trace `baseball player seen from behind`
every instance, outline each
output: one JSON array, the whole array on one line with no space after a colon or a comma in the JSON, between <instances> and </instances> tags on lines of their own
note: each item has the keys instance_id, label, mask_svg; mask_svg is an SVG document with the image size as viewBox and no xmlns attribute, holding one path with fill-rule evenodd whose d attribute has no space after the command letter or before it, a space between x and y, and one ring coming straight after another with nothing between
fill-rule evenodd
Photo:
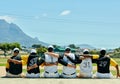
<instances>
[{"instance_id":1,"label":"baseball player seen from behind","mask_svg":"<svg viewBox=\"0 0 120 84\"><path fill-rule=\"evenodd\" d=\"M110 65L114 66L116 69L117 74L116 75L117 78L120 77L118 63L117 62L108 56L106 54L106 50L107 49L103 48L100 50L100 54L98 59L94 60L94 61L97 65L97 71L95 75L97 78L113 78L113 76L111 72L110 71Z\"/></svg>"},{"instance_id":2,"label":"baseball player seen from behind","mask_svg":"<svg viewBox=\"0 0 120 84\"><path fill-rule=\"evenodd\" d=\"M19 55L20 50L18 49L20 48L14 48L13 51L13 56L11 57L7 60L6 69L6 77L24 77L24 75L22 73L22 67L25 63L23 59L25 59Z\"/></svg>"},{"instance_id":3,"label":"baseball player seen from behind","mask_svg":"<svg viewBox=\"0 0 120 84\"><path fill-rule=\"evenodd\" d=\"M75 60L75 56L72 52L71 54L71 48L70 47L66 47L64 55L62 59L69 64L73 65L74 66L75 66L75 67L72 67L63 66L63 68L62 72L61 77L66 78L76 78L76 71L76 64L71 61L67 58L67 56L74 60Z\"/></svg>"},{"instance_id":4,"label":"baseball player seen from behind","mask_svg":"<svg viewBox=\"0 0 120 84\"><path fill-rule=\"evenodd\" d=\"M69 64L63 60L59 54L54 53L54 48L51 44L49 47L48 45L48 52L45 52L43 56L42 56L44 60L44 77L49 78L58 78L59 77L58 68L57 70L58 66L58 63L62 63L61 64L66 66L69 67L76 67L74 66Z\"/></svg>"},{"instance_id":5,"label":"baseball player seen from behind","mask_svg":"<svg viewBox=\"0 0 120 84\"><path fill-rule=\"evenodd\" d=\"M89 54L89 50L88 49L84 49L83 52L83 54L81 55L75 55L76 59L74 60L70 57L66 55L69 60L74 63L79 64L80 69L80 73L76 76L78 77L83 78L92 78L93 76L93 72L92 71L93 69L92 64L92 60L95 59L96 59L100 56L96 55L91 55Z\"/></svg>"},{"instance_id":6,"label":"baseball player seen from behind","mask_svg":"<svg viewBox=\"0 0 120 84\"><path fill-rule=\"evenodd\" d=\"M39 65L41 65L44 61L41 59L42 58L37 55L37 51L35 49L31 49L30 55L29 55L27 63L27 72L26 77L31 78L39 78L40 76L40 72ZM38 62L39 60L39 64L38 66Z\"/></svg>"}]
</instances>

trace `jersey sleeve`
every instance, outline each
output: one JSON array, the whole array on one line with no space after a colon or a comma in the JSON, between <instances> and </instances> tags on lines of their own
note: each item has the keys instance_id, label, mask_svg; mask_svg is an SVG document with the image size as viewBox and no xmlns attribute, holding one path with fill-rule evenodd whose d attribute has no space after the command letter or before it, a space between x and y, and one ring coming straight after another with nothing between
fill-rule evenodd
<instances>
[{"instance_id":1,"label":"jersey sleeve","mask_svg":"<svg viewBox=\"0 0 120 84\"><path fill-rule=\"evenodd\" d=\"M63 55L59 55L58 62L63 65L66 66L69 64L63 60Z\"/></svg>"},{"instance_id":2,"label":"jersey sleeve","mask_svg":"<svg viewBox=\"0 0 120 84\"><path fill-rule=\"evenodd\" d=\"M28 60L28 55L22 55L21 57L22 65L26 65Z\"/></svg>"},{"instance_id":3,"label":"jersey sleeve","mask_svg":"<svg viewBox=\"0 0 120 84\"><path fill-rule=\"evenodd\" d=\"M114 60L115 59L110 58L110 62L111 66L115 66L119 64Z\"/></svg>"},{"instance_id":4,"label":"jersey sleeve","mask_svg":"<svg viewBox=\"0 0 120 84\"><path fill-rule=\"evenodd\" d=\"M37 65L40 66L38 65L44 66L45 58L45 56L41 56L43 57L39 57L37 61Z\"/></svg>"},{"instance_id":5,"label":"jersey sleeve","mask_svg":"<svg viewBox=\"0 0 120 84\"><path fill-rule=\"evenodd\" d=\"M91 55L94 57L91 59L98 59L99 57L99 55Z\"/></svg>"},{"instance_id":6,"label":"jersey sleeve","mask_svg":"<svg viewBox=\"0 0 120 84\"><path fill-rule=\"evenodd\" d=\"M9 68L9 63L7 61L6 66L6 68L10 69Z\"/></svg>"},{"instance_id":7,"label":"jersey sleeve","mask_svg":"<svg viewBox=\"0 0 120 84\"><path fill-rule=\"evenodd\" d=\"M10 67L8 61L6 64L6 72L8 72L9 68Z\"/></svg>"},{"instance_id":8,"label":"jersey sleeve","mask_svg":"<svg viewBox=\"0 0 120 84\"><path fill-rule=\"evenodd\" d=\"M75 59L74 61L71 57L67 56L68 59L73 63L78 64L82 62L82 60L80 60L78 55L75 55Z\"/></svg>"}]
</instances>

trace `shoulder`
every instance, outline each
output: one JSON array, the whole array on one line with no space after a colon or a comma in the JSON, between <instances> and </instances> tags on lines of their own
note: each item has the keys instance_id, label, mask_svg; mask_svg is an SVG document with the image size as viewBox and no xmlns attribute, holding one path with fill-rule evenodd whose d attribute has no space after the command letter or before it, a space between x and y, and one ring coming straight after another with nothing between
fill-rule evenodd
<instances>
[{"instance_id":1,"label":"shoulder","mask_svg":"<svg viewBox=\"0 0 120 84\"><path fill-rule=\"evenodd\" d=\"M64 56L64 54L62 52L60 55L59 53L59 58L63 58Z\"/></svg>"},{"instance_id":2,"label":"shoulder","mask_svg":"<svg viewBox=\"0 0 120 84\"><path fill-rule=\"evenodd\" d=\"M19 60L22 60L22 57L20 55L18 56L14 57Z\"/></svg>"},{"instance_id":3,"label":"shoulder","mask_svg":"<svg viewBox=\"0 0 120 84\"><path fill-rule=\"evenodd\" d=\"M76 55L73 53L69 53L69 55L74 56Z\"/></svg>"}]
</instances>

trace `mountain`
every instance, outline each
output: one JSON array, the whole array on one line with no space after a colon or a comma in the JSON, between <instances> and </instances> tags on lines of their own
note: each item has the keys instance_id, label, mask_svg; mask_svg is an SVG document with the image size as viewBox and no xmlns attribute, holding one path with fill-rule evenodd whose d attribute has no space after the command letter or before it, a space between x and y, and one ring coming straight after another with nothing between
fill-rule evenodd
<instances>
[{"instance_id":1,"label":"mountain","mask_svg":"<svg viewBox=\"0 0 120 84\"><path fill-rule=\"evenodd\" d=\"M37 37L35 38L33 38L24 33L20 28L20 26L19 28L16 24L12 23L8 23L4 20L0 19L0 42L18 42L23 46L29 47L33 45L34 44L40 44L44 46L46 46L50 45L41 41L39 41Z\"/></svg>"},{"instance_id":2,"label":"mountain","mask_svg":"<svg viewBox=\"0 0 120 84\"><path fill-rule=\"evenodd\" d=\"M82 49L88 48L89 49L96 49L96 48L90 45L86 44L85 44L76 45Z\"/></svg>"}]
</instances>

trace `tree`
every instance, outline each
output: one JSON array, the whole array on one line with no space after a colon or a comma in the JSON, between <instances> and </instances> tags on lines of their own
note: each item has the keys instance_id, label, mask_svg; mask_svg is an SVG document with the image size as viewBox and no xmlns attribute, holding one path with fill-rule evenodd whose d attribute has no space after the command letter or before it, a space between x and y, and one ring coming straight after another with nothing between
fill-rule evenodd
<instances>
[{"instance_id":1,"label":"tree","mask_svg":"<svg viewBox=\"0 0 120 84\"><path fill-rule=\"evenodd\" d=\"M19 43L15 42L14 43L10 43L10 49L14 50L12 49L17 48L21 49L21 45Z\"/></svg>"},{"instance_id":2,"label":"tree","mask_svg":"<svg viewBox=\"0 0 120 84\"><path fill-rule=\"evenodd\" d=\"M10 50L12 50L16 47L20 49L21 49L20 44L16 42L14 43L0 43L0 49L4 51L4 56L8 55L7 54L7 51Z\"/></svg>"},{"instance_id":3,"label":"tree","mask_svg":"<svg viewBox=\"0 0 120 84\"><path fill-rule=\"evenodd\" d=\"M75 48L77 47L73 44L67 45L71 48Z\"/></svg>"},{"instance_id":4,"label":"tree","mask_svg":"<svg viewBox=\"0 0 120 84\"><path fill-rule=\"evenodd\" d=\"M54 48L59 48L61 47L57 45L53 45Z\"/></svg>"},{"instance_id":5,"label":"tree","mask_svg":"<svg viewBox=\"0 0 120 84\"><path fill-rule=\"evenodd\" d=\"M95 50L90 50L90 53L93 54L99 54L99 51Z\"/></svg>"},{"instance_id":6,"label":"tree","mask_svg":"<svg viewBox=\"0 0 120 84\"><path fill-rule=\"evenodd\" d=\"M41 48L37 48L37 52L41 57L43 53L44 54L47 50L47 48L43 47L39 47Z\"/></svg>"},{"instance_id":7,"label":"tree","mask_svg":"<svg viewBox=\"0 0 120 84\"><path fill-rule=\"evenodd\" d=\"M33 44L32 46L33 48L37 48L44 47L40 44Z\"/></svg>"}]
</instances>

